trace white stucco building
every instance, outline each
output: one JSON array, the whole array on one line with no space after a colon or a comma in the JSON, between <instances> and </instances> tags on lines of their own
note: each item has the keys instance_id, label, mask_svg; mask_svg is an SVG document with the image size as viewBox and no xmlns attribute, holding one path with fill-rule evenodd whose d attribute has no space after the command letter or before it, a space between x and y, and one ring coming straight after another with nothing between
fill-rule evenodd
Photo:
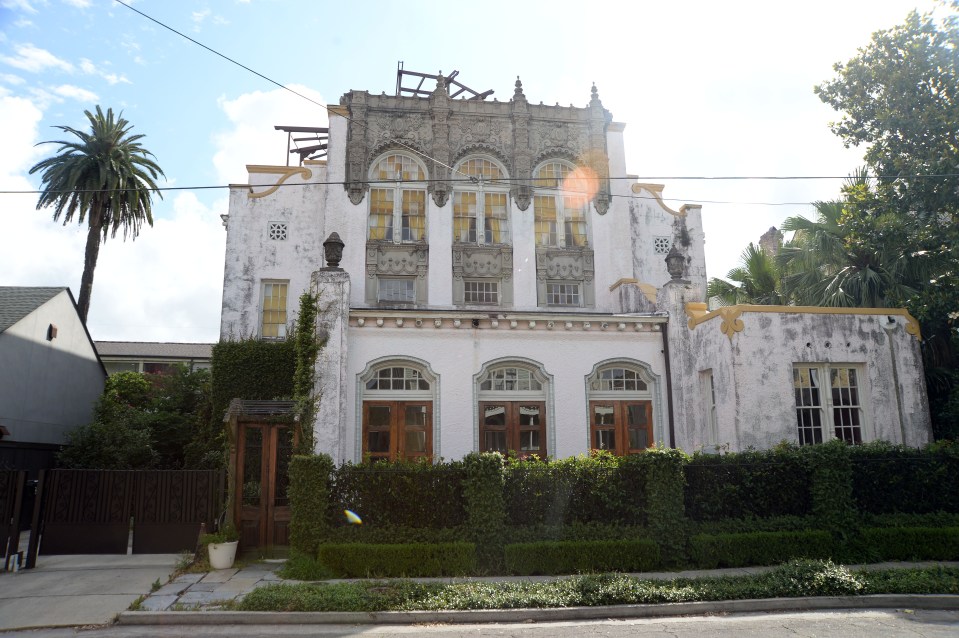
<instances>
[{"instance_id":1,"label":"white stucco building","mask_svg":"<svg viewBox=\"0 0 959 638\"><path fill-rule=\"evenodd\" d=\"M317 363L317 448L341 461L386 457L458 458L477 449L565 457L601 447L623 455L660 442L686 449L768 447L784 440L808 444L838 436L854 442L879 438L916 445L929 440L930 427L914 320L901 310L833 312L792 308L730 308L708 314L703 303L706 279L701 207L689 205L673 210L663 203L661 185L639 183L628 174L622 124L612 120L594 88L585 107L545 106L528 102L518 79L510 101L453 98L441 77L433 90L393 96L351 90L330 111L329 129L298 129L325 135L326 160L303 160L299 166L249 166L249 183L231 188L220 337L285 338L301 293L311 288L319 295L318 330L327 340ZM345 244L340 264L325 265L323 243L334 232Z\"/></svg>"}]
</instances>

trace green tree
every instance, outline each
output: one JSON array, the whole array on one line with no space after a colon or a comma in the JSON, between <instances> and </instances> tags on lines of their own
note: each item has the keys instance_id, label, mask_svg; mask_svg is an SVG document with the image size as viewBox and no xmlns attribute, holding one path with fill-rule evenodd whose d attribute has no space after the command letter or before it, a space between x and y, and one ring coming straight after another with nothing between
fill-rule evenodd
<instances>
[{"instance_id":1,"label":"green tree","mask_svg":"<svg viewBox=\"0 0 959 638\"><path fill-rule=\"evenodd\" d=\"M959 302L959 10L959 1L942 2L949 14L938 23L933 16L910 13L903 24L874 33L870 42L845 64L836 64L836 77L816 87L818 96L842 115L831 127L847 147L865 145L865 163L876 179L844 190L844 215L839 219L847 245L862 254L873 248L888 263L899 255L903 272L900 282L914 291L909 296L904 289L885 296L908 308L921 323L923 352L936 436L959 436L959 376L957 369Z\"/></svg>"},{"instance_id":2,"label":"green tree","mask_svg":"<svg viewBox=\"0 0 959 638\"><path fill-rule=\"evenodd\" d=\"M163 172L153 159L153 155L140 144L141 135L130 135L132 125L120 115L115 117L111 108L104 114L99 104L95 113L84 111L90 123L90 133L67 126L54 127L75 136L77 140L45 141L40 144L60 144L56 155L39 162L30 169L30 175L41 170L41 192L36 209L52 206L54 222L63 219L64 226L76 218L81 225L86 221L88 225L83 271L78 299L78 308L81 319L85 324L88 314L95 270L101 243L122 229L124 237L136 238L144 221L152 227L152 194L162 197L154 181Z\"/></svg>"},{"instance_id":3,"label":"green tree","mask_svg":"<svg viewBox=\"0 0 959 638\"><path fill-rule=\"evenodd\" d=\"M778 305L788 304L788 299L783 290L783 280L774 255L768 254L760 247L750 243L740 257L740 264L728 272L726 276L729 281L717 278L711 279L707 286L707 297L716 299L723 305L745 304Z\"/></svg>"}]
</instances>

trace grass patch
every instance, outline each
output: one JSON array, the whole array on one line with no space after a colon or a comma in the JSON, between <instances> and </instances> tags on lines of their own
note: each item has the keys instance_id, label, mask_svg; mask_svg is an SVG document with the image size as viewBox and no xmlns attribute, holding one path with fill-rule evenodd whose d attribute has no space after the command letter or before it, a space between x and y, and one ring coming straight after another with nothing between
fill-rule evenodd
<instances>
[{"instance_id":1,"label":"grass patch","mask_svg":"<svg viewBox=\"0 0 959 638\"><path fill-rule=\"evenodd\" d=\"M402 581L379 581L343 584L279 584L255 589L233 608L246 611L386 611L542 608L730 600L760 598L889 593L959 593L959 568L943 568L889 570L877 572L853 572L830 561L797 560L760 575L651 581L618 574L576 576L543 583L528 582L425 584Z\"/></svg>"},{"instance_id":2,"label":"grass patch","mask_svg":"<svg viewBox=\"0 0 959 638\"><path fill-rule=\"evenodd\" d=\"M307 581L315 581L333 578L333 573L329 568L316 558L299 552L290 552L292 553L277 573L283 579Z\"/></svg>"}]
</instances>

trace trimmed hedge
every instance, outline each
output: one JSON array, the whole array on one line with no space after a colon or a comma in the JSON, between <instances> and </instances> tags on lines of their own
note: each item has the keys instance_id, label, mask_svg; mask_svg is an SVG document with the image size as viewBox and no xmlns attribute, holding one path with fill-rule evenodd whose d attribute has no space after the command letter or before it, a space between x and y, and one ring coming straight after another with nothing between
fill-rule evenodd
<instances>
[{"instance_id":1,"label":"trimmed hedge","mask_svg":"<svg viewBox=\"0 0 959 638\"><path fill-rule=\"evenodd\" d=\"M314 555L319 544L325 541L329 532L329 526L327 513L329 496L329 480L334 467L333 459L327 455L305 456L296 455L291 459L289 467L289 484L287 493L289 498L291 510L290 533L290 544L292 549L310 556Z\"/></svg>"},{"instance_id":2,"label":"trimmed hedge","mask_svg":"<svg viewBox=\"0 0 959 638\"><path fill-rule=\"evenodd\" d=\"M653 541L645 539L630 540L598 541L567 541L512 544L505 547L505 562L507 572L520 575L544 575L620 571L633 572L646 571L660 564L659 546Z\"/></svg>"},{"instance_id":3,"label":"trimmed hedge","mask_svg":"<svg viewBox=\"0 0 959 638\"><path fill-rule=\"evenodd\" d=\"M878 554L881 560L959 560L959 527L937 528L911 527L913 528L868 528L860 531L867 547Z\"/></svg>"},{"instance_id":4,"label":"trimmed hedge","mask_svg":"<svg viewBox=\"0 0 959 638\"><path fill-rule=\"evenodd\" d=\"M354 578L377 577L424 577L459 576L473 573L476 568L476 548L474 544L461 542L438 544L328 544L320 545L317 553L319 561L330 569L336 577Z\"/></svg>"},{"instance_id":5,"label":"trimmed hedge","mask_svg":"<svg viewBox=\"0 0 959 638\"><path fill-rule=\"evenodd\" d=\"M271 400L292 397L295 363L294 340L276 341L263 341L253 338L236 341L220 341L212 347L212 386L213 418L217 423L221 422L231 400L238 397L247 400Z\"/></svg>"},{"instance_id":6,"label":"trimmed hedge","mask_svg":"<svg viewBox=\"0 0 959 638\"><path fill-rule=\"evenodd\" d=\"M797 558L829 558L833 552L833 540L831 534L825 531L801 531L797 532L756 532L739 534L699 535L690 538L690 558L698 568L713 569L719 567L736 567L779 564Z\"/></svg>"}]
</instances>

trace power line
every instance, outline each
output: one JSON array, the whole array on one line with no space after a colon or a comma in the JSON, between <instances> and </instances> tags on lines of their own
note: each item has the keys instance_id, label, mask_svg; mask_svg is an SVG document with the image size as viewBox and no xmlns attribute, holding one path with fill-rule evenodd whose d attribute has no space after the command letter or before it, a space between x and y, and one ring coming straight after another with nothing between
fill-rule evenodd
<instances>
[{"instance_id":1,"label":"power line","mask_svg":"<svg viewBox=\"0 0 959 638\"><path fill-rule=\"evenodd\" d=\"M235 65L240 67L273 84L326 110L328 114L332 112L329 106L312 99L263 74L192 38L120 0L113 0L118 3L160 26L176 34ZM461 172L448 165L416 149L400 140L393 138L388 138L388 140L430 161L445 167L454 172ZM369 127L347 116L337 113L346 119L352 124L365 128Z\"/></svg>"}]
</instances>

